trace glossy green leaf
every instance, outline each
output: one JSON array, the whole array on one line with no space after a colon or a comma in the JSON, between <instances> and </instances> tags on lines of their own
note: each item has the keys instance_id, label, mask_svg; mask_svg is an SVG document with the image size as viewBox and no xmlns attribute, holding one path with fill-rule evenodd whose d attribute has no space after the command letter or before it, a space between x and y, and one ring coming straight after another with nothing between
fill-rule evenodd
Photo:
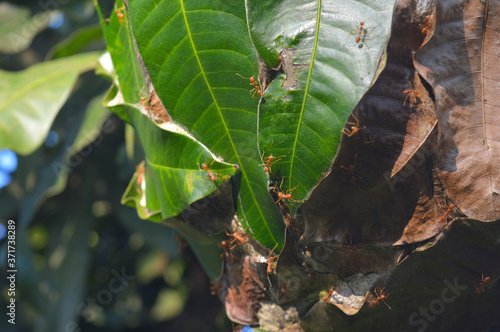
<instances>
[{"instance_id":1,"label":"glossy green leaf","mask_svg":"<svg viewBox=\"0 0 500 332\"><path fill-rule=\"evenodd\" d=\"M199 0L185 0L139 1L129 1L132 28L141 54L159 96L173 120L189 130L193 137L227 162L239 165L242 174L239 202L239 217L250 233L263 244L272 248L277 242L281 247L284 242L284 223L274 201L267 191L267 180L262 168L257 165L262 163L257 145L257 110L258 100L251 98L249 81L238 77L237 73L247 77L251 75L252 67L256 60L254 50L247 30L245 9L242 2Z\"/></svg>"},{"instance_id":2,"label":"glossy green leaf","mask_svg":"<svg viewBox=\"0 0 500 332\"><path fill-rule=\"evenodd\" d=\"M164 223L178 230L190 241L190 245L207 272L214 279L220 274L223 261L220 256L217 237L204 235L175 218L196 201L208 195L217 189L217 185L226 180L235 173L234 165L216 162L210 166L218 178L215 183L210 180L206 171L200 169L198 165L212 163L213 157L209 151L180 128L171 123L165 123L162 129L147 115L138 95L145 86L145 78L137 58L131 34L128 12L124 10L119 11L124 14L123 20L117 17L117 12L124 4L118 0L109 21L105 20L99 7L96 8L100 14L105 37L112 62L111 66L106 56L101 59L101 72L117 81L120 87L113 86L105 102L118 115L133 126L142 144L146 157L146 164L139 165L122 198L122 203L135 208L141 218Z\"/></svg>"},{"instance_id":3,"label":"glossy green leaf","mask_svg":"<svg viewBox=\"0 0 500 332\"><path fill-rule=\"evenodd\" d=\"M123 104L119 102L121 94L117 94L115 98L108 103L109 108L119 107L124 108L130 118L144 149L146 157L146 177L141 181L137 181L138 173L133 179L124 197L124 201L130 201L131 197L135 197L133 200L137 208L138 203L147 208L148 212L140 213L141 217L155 215L161 209L161 219L167 219L179 215L188 208L190 204L210 194L223 182L229 180L230 176L235 175L236 169L234 165L216 161L207 149L174 124L167 122L160 126L151 120L148 115L141 112L137 105ZM210 168L215 180L210 179L208 171L202 169L202 164L206 164ZM149 189L139 188L144 184ZM131 186L133 181L135 184L133 189ZM147 199L142 199L145 194ZM154 190L153 194L149 190Z\"/></svg>"},{"instance_id":4,"label":"glossy green leaf","mask_svg":"<svg viewBox=\"0 0 500 332\"><path fill-rule=\"evenodd\" d=\"M161 209L156 191L157 190L151 190L148 195L146 191L146 184L151 182L145 178L151 178L149 171L146 176L145 163L143 160L136 168L136 170L123 195L121 203L128 206L136 209L138 216L142 219L158 222L161 222ZM153 184L152 188L155 189Z\"/></svg>"},{"instance_id":5,"label":"glossy green leaf","mask_svg":"<svg viewBox=\"0 0 500 332\"><path fill-rule=\"evenodd\" d=\"M123 202L135 205L141 218L156 220L171 218L180 214L192 203L212 193L220 183L226 180L236 172L233 164L215 162L210 166L217 178L216 182L209 180L207 171L203 170L200 165L204 163L208 165L212 163L213 157L205 147L190 136L181 128L170 122L165 122L160 126L152 121L141 104L137 92L143 89L145 80L136 56L134 52L132 36L129 29L130 23L126 10L121 11L125 16L120 20L115 9L108 23L104 22L105 36L120 87L124 87L128 92L128 99L132 103L126 103L127 97L122 91L114 87L107 98L106 104L116 113L130 121L137 133L146 154L146 174L144 183L149 184L145 191L135 188L132 180L124 196ZM121 9L121 3L117 2L116 7ZM148 192L146 201L142 196ZM161 209L161 219L157 214Z\"/></svg>"},{"instance_id":6,"label":"glossy green leaf","mask_svg":"<svg viewBox=\"0 0 500 332\"><path fill-rule=\"evenodd\" d=\"M304 1L290 0L267 2L247 0L249 29L258 51L269 67L274 67L281 60L281 72L264 93L266 101L260 105L259 120L259 145L266 155L283 156L272 168L272 172L279 175L278 180L283 179L282 191L291 193L295 200L304 200L330 168L340 142L341 132L349 115L376 77L380 63L384 63L384 54L389 37L394 1L342 0ZM289 206L292 213L296 210L299 204L291 202Z\"/></svg>"},{"instance_id":7,"label":"glossy green leaf","mask_svg":"<svg viewBox=\"0 0 500 332\"><path fill-rule=\"evenodd\" d=\"M123 0L116 1L114 9L109 19L105 19L98 5L97 10L101 18L101 24L108 49L111 56L113 65L124 101L128 103L135 103L140 104L140 100L139 93L146 88L146 81L138 60L134 47L130 26L130 21L127 11L123 9L118 12L118 9L124 7ZM117 16L118 13L122 13L124 16L121 20Z\"/></svg>"},{"instance_id":8,"label":"glossy green leaf","mask_svg":"<svg viewBox=\"0 0 500 332\"><path fill-rule=\"evenodd\" d=\"M140 218L158 222L162 221L160 198L154 184L155 178L151 168L145 168L145 162L142 162L137 168L122 198L122 203L136 209ZM202 233L187 225L183 221L171 218L162 223L179 231L188 242L190 246L200 261L205 271L211 279L216 279L221 275L223 261L219 244L222 240L216 235L207 235ZM153 226L146 225L147 229Z\"/></svg>"},{"instance_id":9,"label":"glossy green leaf","mask_svg":"<svg viewBox=\"0 0 500 332\"><path fill-rule=\"evenodd\" d=\"M147 160L139 165L122 198L122 203L135 208L140 218L163 223L180 231L187 240L199 259L209 277L215 279L221 274L223 261L220 256L219 237L206 235L189 226L182 220L173 218L189 208L190 204L206 196L217 188L218 183L228 180L236 171L233 165L212 160L209 151L193 139L182 133L175 132L173 128L161 128L150 120L148 116L140 112L136 107L121 105L126 108L145 150ZM211 171L217 178L214 183L208 176L208 172L198 167L203 163L210 165Z\"/></svg>"},{"instance_id":10,"label":"glossy green leaf","mask_svg":"<svg viewBox=\"0 0 500 332\"><path fill-rule=\"evenodd\" d=\"M9 148L21 154L29 154L42 144L55 117L67 99L77 78L83 72L96 67L97 53L86 53L34 65L23 71L17 72L0 71L0 148Z\"/></svg>"},{"instance_id":11,"label":"glossy green leaf","mask_svg":"<svg viewBox=\"0 0 500 332\"><path fill-rule=\"evenodd\" d=\"M7 2L2 2L0 5L0 53L11 54L20 52L28 48L36 35L41 31L47 28L49 22L51 17L56 11L49 11L36 14L32 16L29 8L14 5Z\"/></svg>"}]
</instances>

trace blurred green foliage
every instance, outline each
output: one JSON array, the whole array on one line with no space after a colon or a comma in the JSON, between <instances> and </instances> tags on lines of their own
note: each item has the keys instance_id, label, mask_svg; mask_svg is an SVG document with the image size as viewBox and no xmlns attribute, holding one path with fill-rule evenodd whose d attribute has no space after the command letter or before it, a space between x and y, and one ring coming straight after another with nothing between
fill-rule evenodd
<instances>
[{"instance_id":1,"label":"blurred green foliage","mask_svg":"<svg viewBox=\"0 0 500 332\"><path fill-rule=\"evenodd\" d=\"M16 326L10 325L4 318L0 322L0 331L155 331L166 330L189 331L218 331L231 330L220 300L210 294L208 279L189 248L180 254L175 231L163 225L138 219L136 211L120 204L121 197L137 165L144 158L138 144L127 153L125 141L126 124L101 106L110 83L95 75L93 70L80 75L70 88L54 119L47 116L48 126L57 139L55 144L37 146L34 152L19 157L19 166L10 185L0 190L0 223L5 225L9 219L16 221ZM0 49L0 68L14 76L21 70L71 56L105 49L93 1L30 1L2 3L0 11L5 10L15 24L8 25L6 20L0 21L0 40L23 40L8 50ZM1 294L2 302L9 300L5 275L7 251L5 238L0 240ZM39 25L34 18L45 15L48 10L52 16ZM57 93L53 83L49 81L43 86ZM23 26L30 28L30 35L23 35ZM23 112L5 108L3 112ZM107 2L108 9L114 4Z\"/></svg>"}]
</instances>

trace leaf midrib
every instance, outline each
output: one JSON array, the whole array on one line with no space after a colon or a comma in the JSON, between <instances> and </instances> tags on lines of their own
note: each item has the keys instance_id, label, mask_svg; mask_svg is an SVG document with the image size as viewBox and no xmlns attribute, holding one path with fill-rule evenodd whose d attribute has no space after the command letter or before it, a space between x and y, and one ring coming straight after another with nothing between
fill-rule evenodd
<instances>
[{"instance_id":1,"label":"leaf midrib","mask_svg":"<svg viewBox=\"0 0 500 332\"><path fill-rule=\"evenodd\" d=\"M237 151L226 122L221 112L221 108L220 107L209 83L200 61L198 54L187 19L186 12L184 5L184 0L179 0L181 7L182 13L186 26L187 32L194 54L202 75L205 82L216 107L218 113L223 125L226 132L238 164L241 166L240 169L242 173L242 178L246 183L252 198L257 209L263 221L266 228L274 243L278 243L270 229L268 224L258 203L247 176L239 155Z\"/></svg>"},{"instance_id":2,"label":"leaf midrib","mask_svg":"<svg viewBox=\"0 0 500 332\"><path fill-rule=\"evenodd\" d=\"M303 122L303 117L305 112L305 108L309 93L310 85L313 69L317 48L318 44L321 13L321 6L322 0L318 0L318 6L316 18L316 26L315 37L314 41L313 52L311 56L311 63L307 79L306 87L304 92L304 96L300 112L300 115L295 136L295 139L293 144L291 160L290 166L289 181L289 187L292 187L293 169L294 161L296 157L296 153L297 149L299 135Z\"/></svg>"}]
</instances>

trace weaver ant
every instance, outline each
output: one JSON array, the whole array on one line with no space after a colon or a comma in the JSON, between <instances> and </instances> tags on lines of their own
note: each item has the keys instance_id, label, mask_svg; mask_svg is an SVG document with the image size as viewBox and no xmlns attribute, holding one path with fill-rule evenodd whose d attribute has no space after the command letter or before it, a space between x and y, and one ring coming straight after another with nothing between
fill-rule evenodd
<instances>
[{"instance_id":1,"label":"weaver ant","mask_svg":"<svg viewBox=\"0 0 500 332\"><path fill-rule=\"evenodd\" d=\"M295 187L291 189L288 189L284 194L281 188L283 183L283 178L280 185L279 191L275 190L277 189L276 184L275 187L273 189L274 192L278 194L278 199L276 202L276 204L283 200L283 202L286 206L285 200L287 200L290 202L300 202L297 200L292 199L292 197L291 192L297 188L299 186L298 185Z\"/></svg>"},{"instance_id":2,"label":"weaver ant","mask_svg":"<svg viewBox=\"0 0 500 332\"><path fill-rule=\"evenodd\" d=\"M211 286L210 287L211 295L219 295L219 290L224 286L221 284L216 284L212 281L210 281Z\"/></svg>"},{"instance_id":3,"label":"weaver ant","mask_svg":"<svg viewBox=\"0 0 500 332\"><path fill-rule=\"evenodd\" d=\"M485 292L485 286L491 282L491 278L487 276L486 279L483 274L482 276L482 280L476 287L475 285L475 290L477 294L482 293L480 292Z\"/></svg>"},{"instance_id":4,"label":"weaver ant","mask_svg":"<svg viewBox=\"0 0 500 332\"><path fill-rule=\"evenodd\" d=\"M335 289L335 288L336 287L332 286L329 291L328 295L327 296L323 298L324 303L325 301L325 307L326 305L327 304L329 299L333 293Z\"/></svg>"},{"instance_id":5,"label":"weaver ant","mask_svg":"<svg viewBox=\"0 0 500 332\"><path fill-rule=\"evenodd\" d=\"M208 172L208 178L214 182L218 179L217 178L211 170L212 165L215 161L215 158L210 165L210 167L208 166L204 163L201 164L202 169ZM198 166L199 168L199 165Z\"/></svg>"},{"instance_id":6,"label":"weaver ant","mask_svg":"<svg viewBox=\"0 0 500 332\"><path fill-rule=\"evenodd\" d=\"M446 219L448 215L452 210L452 208L453 210L455 206L452 204L451 204L448 209L445 213L444 215L439 222L439 223L443 223Z\"/></svg>"},{"instance_id":7,"label":"weaver ant","mask_svg":"<svg viewBox=\"0 0 500 332\"><path fill-rule=\"evenodd\" d=\"M378 295L376 289L374 291L376 297L374 300L370 301L370 307L373 307L377 305L381 301L383 301L386 306L390 309L392 308L385 302L385 300L389 294L385 295L383 292L385 288L382 288L382 289Z\"/></svg>"},{"instance_id":8,"label":"weaver ant","mask_svg":"<svg viewBox=\"0 0 500 332\"><path fill-rule=\"evenodd\" d=\"M409 82L410 86L411 87L403 92L406 96L404 101L404 105L406 105L406 102L409 98L409 102L410 108L414 106L417 101L417 99L419 96L419 94L417 90L412 86L411 82Z\"/></svg>"},{"instance_id":9,"label":"weaver ant","mask_svg":"<svg viewBox=\"0 0 500 332\"><path fill-rule=\"evenodd\" d=\"M280 256L278 255L272 256L272 254L278 245L277 243L274 248L271 251L269 255L268 261L267 272L269 274L273 273L273 270L276 269L277 265L277 263L273 262Z\"/></svg>"},{"instance_id":10,"label":"weaver ant","mask_svg":"<svg viewBox=\"0 0 500 332\"><path fill-rule=\"evenodd\" d=\"M234 324L233 322L232 331L235 332L239 332L243 331L244 326L240 325L234 325Z\"/></svg>"},{"instance_id":11,"label":"weaver ant","mask_svg":"<svg viewBox=\"0 0 500 332\"><path fill-rule=\"evenodd\" d=\"M144 177L145 169L144 165L142 163L136 166L136 170L138 173L137 180L137 184L140 185L141 185Z\"/></svg>"},{"instance_id":12,"label":"weaver ant","mask_svg":"<svg viewBox=\"0 0 500 332\"><path fill-rule=\"evenodd\" d=\"M287 157L284 155L278 156L274 156L270 153L269 156L265 157L264 159L264 163L259 165L260 166L264 166L264 172L267 174L273 174L271 171L271 166L275 163L282 159L280 158ZM272 142L270 147L269 148L269 153L271 150L273 142ZM262 155L264 155L265 151L263 151Z\"/></svg>"},{"instance_id":13,"label":"weaver ant","mask_svg":"<svg viewBox=\"0 0 500 332\"><path fill-rule=\"evenodd\" d=\"M356 122L353 122L349 121L345 124L351 125L350 128L343 128L342 131L347 137L351 137L358 134L359 131L363 129L366 129L366 126L360 127L360 123L357 117L353 114L352 115ZM355 137L358 138L360 137Z\"/></svg>"},{"instance_id":14,"label":"weaver ant","mask_svg":"<svg viewBox=\"0 0 500 332\"><path fill-rule=\"evenodd\" d=\"M427 15L424 19L425 23L425 25L420 24L419 27L420 29L422 34L427 36L430 32L432 35L431 19L431 15Z\"/></svg>"},{"instance_id":15,"label":"weaver ant","mask_svg":"<svg viewBox=\"0 0 500 332\"><path fill-rule=\"evenodd\" d=\"M254 88L249 92L253 92L252 97L252 98L256 98L263 97L263 93L261 89L262 89L263 85L258 86L258 82L253 75L255 64L254 62L252 72L252 76L247 78L248 77L244 77L238 73L235 74L237 75L244 79L248 79L250 81L250 85L254 86ZM255 95L256 94L260 97L255 97Z\"/></svg>"},{"instance_id":16,"label":"weaver ant","mask_svg":"<svg viewBox=\"0 0 500 332\"><path fill-rule=\"evenodd\" d=\"M120 24L123 24L124 20L124 15L125 17L124 13L121 12L124 10L125 10L125 5L124 5L119 8L118 8L114 11L117 15L117 17L119 21Z\"/></svg>"},{"instance_id":17,"label":"weaver ant","mask_svg":"<svg viewBox=\"0 0 500 332\"><path fill-rule=\"evenodd\" d=\"M148 111L150 107L149 102L150 98L149 96L145 97L141 96L142 92L145 88L144 86L139 93L138 95L140 98L141 103L146 111Z\"/></svg>"},{"instance_id":18,"label":"weaver ant","mask_svg":"<svg viewBox=\"0 0 500 332\"><path fill-rule=\"evenodd\" d=\"M363 48L365 44L366 38L370 33L373 33L368 31L369 27L365 27L365 22L360 22L358 27L352 30L349 34L350 35L355 35L355 41L358 46L358 48ZM374 27L372 30L373 31Z\"/></svg>"},{"instance_id":19,"label":"weaver ant","mask_svg":"<svg viewBox=\"0 0 500 332\"><path fill-rule=\"evenodd\" d=\"M237 246L230 247L230 245L231 243L225 240L224 239L221 243L221 244L224 249L224 253L219 256L222 257L225 255L228 260L231 257L235 259L240 260L232 254L231 251L233 249Z\"/></svg>"},{"instance_id":20,"label":"weaver ant","mask_svg":"<svg viewBox=\"0 0 500 332\"><path fill-rule=\"evenodd\" d=\"M234 242L239 241L240 244L242 244L248 241L248 235L241 232L238 232L231 234L226 231L227 236L233 237L232 241L231 239L229 243L229 244L233 244Z\"/></svg>"},{"instance_id":21,"label":"weaver ant","mask_svg":"<svg viewBox=\"0 0 500 332\"><path fill-rule=\"evenodd\" d=\"M360 177L358 178L362 178L361 176L355 173L355 169L357 164L357 154L356 152L354 163L352 164L348 167L344 166L339 166L342 168L346 170L350 173L351 176L350 183L354 185L356 180L356 176Z\"/></svg>"}]
</instances>

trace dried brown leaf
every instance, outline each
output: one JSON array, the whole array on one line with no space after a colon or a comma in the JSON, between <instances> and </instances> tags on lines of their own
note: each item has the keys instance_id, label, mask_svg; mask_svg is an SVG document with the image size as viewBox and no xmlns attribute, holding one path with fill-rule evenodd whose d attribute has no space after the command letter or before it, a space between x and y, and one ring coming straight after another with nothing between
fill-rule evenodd
<instances>
[{"instance_id":1,"label":"dried brown leaf","mask_svg":"<svg viewBox=\"0 0 500 332\"><path fill-rule=\"evenodd\" d=\"M433 38L415 54L416 69L432 87L435 91L436 113L439 125L439 140L436 156L436 164L440 178L448 196L467 216L484 221L492 221L500 218L500 41L500 1L470 1L438 1L436 12L436 27Z\"/></svg>"}]
</instances>

